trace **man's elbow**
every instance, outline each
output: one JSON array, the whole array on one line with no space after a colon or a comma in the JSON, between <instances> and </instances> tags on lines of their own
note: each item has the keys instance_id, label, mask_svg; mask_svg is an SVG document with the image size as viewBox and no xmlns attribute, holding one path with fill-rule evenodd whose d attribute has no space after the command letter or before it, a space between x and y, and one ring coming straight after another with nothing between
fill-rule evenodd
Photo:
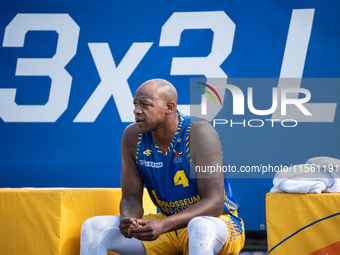
<instances>
[{"instance_id":1,"label":"man's elbow","mask_svg":"<svg viewBox=\"0 0 340 255\"><path fill-rule=\"evenodd\" d=\"M213 217L218 217L222 215L224 210L224 202L219 201L215 201L214 206L213 204L211 212Z\"/></svg>"}]
</instances>

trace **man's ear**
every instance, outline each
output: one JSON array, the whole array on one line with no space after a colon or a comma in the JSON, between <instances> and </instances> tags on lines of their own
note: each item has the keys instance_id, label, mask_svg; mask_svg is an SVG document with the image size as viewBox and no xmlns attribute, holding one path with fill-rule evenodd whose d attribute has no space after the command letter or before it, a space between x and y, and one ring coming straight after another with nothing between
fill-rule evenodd
<instances>
[{"instance_id":1,"label":"man's ear","mask_svg":"<svg viewBox=\"0 0 340 255\"><path fill-rule=\"evenodd\" d=\"M168 114L171 113L176 110L176 103L173 101L171 101L167 103L167 109L166 113Z\"/></svg>"}]
</instances>

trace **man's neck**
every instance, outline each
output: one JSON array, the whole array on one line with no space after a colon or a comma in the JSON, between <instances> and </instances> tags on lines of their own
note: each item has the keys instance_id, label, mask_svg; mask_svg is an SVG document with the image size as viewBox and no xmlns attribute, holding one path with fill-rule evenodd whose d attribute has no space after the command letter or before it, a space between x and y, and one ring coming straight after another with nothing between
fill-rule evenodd
<instances>
[{"instance_id":1,"label":"man's neck","mask_svg":"<svg viewBox=\"0 0 340 255\"><path fill-rule=\"evenodd\" d=\"M162 151L164 153L165 153L173 138L177 130L179 122L179 116L176 112L176 114L172 120L168 122L170 123L163 126L165 127L155 130L157 131L152 131L152 134L153 138Z\"/></svg>"}]
</instances>

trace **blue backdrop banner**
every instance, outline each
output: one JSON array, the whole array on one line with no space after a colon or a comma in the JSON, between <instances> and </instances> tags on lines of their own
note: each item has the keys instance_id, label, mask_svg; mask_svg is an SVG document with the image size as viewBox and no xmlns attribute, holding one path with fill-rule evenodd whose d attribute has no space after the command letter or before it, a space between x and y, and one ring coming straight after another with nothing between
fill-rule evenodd
<instances>
[{"instance_id":1,"label":"blue backdrop banner","mask_svg":"<svg viewBox=\"0 0 340 255\"><path fill-rule=\"evenodd\" d=\"M127 125L133 122L133 97L138 86L148 79L163 78L174 84L179 94L178 109L188 115L194 108L211 122L221 137L226 165L250 171L238 176L236 171L231 174L230 182L241 207L239 212L248 230L265 229L265 195L272 186L273 174L255 175L250 172L251 168L265 170L277 167L305 163L309 158L320 156L340 158L339 139L340 122L337 108L340 92L339 78L340 46L340 2L334 0L268 1L261 0L219 1L154 1L34 0L0 0L0 140L0 187L120 187L120 170L121 164L120 145L122 133ZM221 101L196 87L208 88L196 81L215 86Z\"/></svg>"}]
</instances>

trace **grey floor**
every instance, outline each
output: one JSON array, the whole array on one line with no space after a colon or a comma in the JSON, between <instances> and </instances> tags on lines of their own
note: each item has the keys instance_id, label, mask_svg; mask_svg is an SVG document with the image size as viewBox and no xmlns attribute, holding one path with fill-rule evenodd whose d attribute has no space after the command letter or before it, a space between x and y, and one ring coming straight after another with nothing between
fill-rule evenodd
<instances>
[{"instance_id":1,"label":"grey floor","mask_svg":"<svg viewBox=\"0 0 340 255\"><path fill-rule=\"evenodd\" d=\"M267 235L266 231L246 231L245 235L246 235L245 245L240 254L238 255L261 254L267 254Z\"/></svg>"}]
</instances>

